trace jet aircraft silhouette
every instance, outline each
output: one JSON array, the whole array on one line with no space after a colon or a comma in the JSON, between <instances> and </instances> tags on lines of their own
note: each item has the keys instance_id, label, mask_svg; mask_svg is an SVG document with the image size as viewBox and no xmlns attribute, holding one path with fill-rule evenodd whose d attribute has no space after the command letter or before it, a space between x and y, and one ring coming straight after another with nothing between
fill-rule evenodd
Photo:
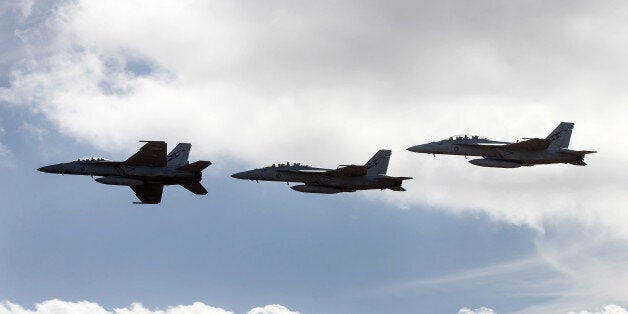
<instances>
[{"instance_id":1,"label":"jet aircraft silhouette","mask_svg":"<svg viewBox=\"0 0 628 314\"><path fill-rule=\"evenodd\" d=\"M212 163L208 161L199 161L189 164L188 160L191 144L187 143L180 143L166 156L167 144L162 141L140 141L147 143L135 154L124 161L112 161L101 158L83 158L70 162L46 166L36 169L42 172L64 174L99 176L95 181L104 184L129 186L135 193L142 204L158 204L161 200L164 185L180 185L195 194L206 195L207 191L200 182L202 177L202 171Z\"/></svg>"},{"instance_id":2,"label":"jet aircraft silhouette","mask_svg":"<svg viewBox=\"0 0 628 314\"><path fill-rule=\"evenodd\" d=\"M586 154L596 153L596 151L568 149L570 139L574 124L569 122L562 122L546 139L534 138L527 138L523 141L514 143L497 141L493 141L482 137L465 135L453 136L441 141L413 146L407 149L413 152L431 154L440 154L472 156L480 156L484 158L469 160L471 164L484 167L511 168L541 164L567 163L572 165L585 166L584 158Z\"/></svg>"},{"instance_id":3,"label":"jet aircraft silhouette","mask_svg":"<svg viewBox=\"0 0 628 314\"><path fill-rule=\"evenodd\" d=\"M380 150L364 165L342 165L335 169L316 168L296 163L291 165L290 163L275 165L238 173L231 175L235 178L260 181L301 182L305 184L290 187L294 190L307 193L314 193L333 194L343 192L354 192L358 190L379 189L388 189L396 191L406 191L402 186L402 181L413 178L407 177L391 177L386 174L391 152L390 150Z\"/></svg>"}]
</instances>

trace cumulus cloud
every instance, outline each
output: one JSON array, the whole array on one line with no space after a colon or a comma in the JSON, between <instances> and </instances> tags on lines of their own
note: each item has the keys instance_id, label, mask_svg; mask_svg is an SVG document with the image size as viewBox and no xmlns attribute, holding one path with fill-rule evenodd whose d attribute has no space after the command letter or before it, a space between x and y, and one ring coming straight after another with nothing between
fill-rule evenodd
<instances>
[{"instance_id":1,"label":"cumulus cloud","mask_svg":"<svg viewBox=\"0 0 628 314\"><path fill-rule=\"evenodd\" d=\"M281 305L280 305L274 304L276 305L268 305L264 307L259 307L251 309L247 314L299 314L299 312L290 311L289 309Z\"/></svg>"},{"instance_id":2,"label":"cumulus cloud","mask_svg":"<svg viewBox=\"0 0 628 314\"><path fill-rule=\"evenodd\" d=\"M62 2L40 28L49 34L50 41L24 39L34 53L12 71L11 86L0 90L0 100L25 106L45 116L65 134L118 154L135 151L138 138L193 142L195 153L212 158L220 168L230 159L256 166L280 160L296 160L323 166L363 162L380 147L394 150L389 174L416 177L405 184L410 192L366 194L402 205L426 204L455 211L482 211L497 219L542 229L548 222L576 216L587 226L605 225L614 235L627 238L625 209L627 184L621 174L627 171L626 149L617 146L618 136L628 131L623 119L626 114L626 78L628 43L621 34L628 30L621 13L628 11L625 3L560 6L510 2L493 5L488 2L470 6L464 1L407 3L345 2L330 9L325 3L272 1L263 5L240 2L152 1ZM601 151L587 157L590 166L553 165L510 170L473 167L459 157L432 157L404 152L405 147L465 131L503 140L545 136L561 121L576 121L571 147Z\"/></svg>"},{"instance_id":3,"label":"cumulus cloud","mask_svg":"<svg viewBox=\"0 0 628 314\"><path fill-rule=\"evenodd\" d=\"M214 161L217 169L227 167L232 159L255 167L275 161L296 160L322 166L363 162L380 147L394 149L389 174L414 176L404 184L409 192L363 193L404 206L428 205L456 212L479 211L499 220L534 227L541 231L570 230L570 236L555 241L542 236L538 246L541 263L552 265L569 285L560 287L567 298L558 298L560 311L584 294L600 304L608 304L605 286L613 282L614 298L626 301L627 288L614 284L613 275L628 278L618 260L628 255L626 223L628 151L622 140L627 133L628 70L627 4L621 0L595 4L577 0L566 6L560 3L537 2L397 1L344 1L340 3L273 1L260 4L243 1L61 1L37 29L21 32L28 54L12 70L9 87L0 88L0 101L25 107L47 118L64 134L120 156L136 151L138 138L193 142L193 153ZM545 136L562 120L576 123L570 147L600 151L587 157L588 166L554 165L509 170L474 167L460 157L419 155L403 151L406 147L460 133L473 133L500 140ZM587 235L596 235L601 243L577 256L563 249L587 240ZM602 259L591 258L603 250Z\"/></svg>"},{"instance_id":4,"label":"cumulus cloud","mask_svg":"<svg viewBox=\"0 0 628 314\"><path fill-rule=\"evenodd\" d=\"M483 307L473 310L465 307L465 308L460 309L458 312L458 314L493 314L495 313L492 309L484 307Z\"/></svg>"},{"instance_id":5,"label":"cumulus cloud","mask_svg":"<svg viewBox=\"0 0 628 314\"><path fill-rule=\"evenodd\" d=\"M0 314L98 314L232 314L234 313L223 309L206 305L200 302L196 302L191 305L180 305L169 307L165 310L152 310L145 307L139 303L135 303L127 308L116 308L111 311L105 309L96 303L85 301L71 302L53 299L35 305L35 310L26 309L20 305L6 301L0 304ZM294 312L281 305L266 305L268 306L254 308L247 314L298 314L298 312Z\"/></svg>"}]
</instances>

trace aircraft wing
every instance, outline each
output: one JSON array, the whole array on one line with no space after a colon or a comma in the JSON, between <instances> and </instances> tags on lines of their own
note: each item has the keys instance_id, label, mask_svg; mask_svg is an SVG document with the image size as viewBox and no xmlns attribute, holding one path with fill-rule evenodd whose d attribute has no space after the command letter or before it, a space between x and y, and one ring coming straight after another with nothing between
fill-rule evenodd
<instances>
[{"instance_id":1,"label":"aircraft wing","mask_svg":"<svg viewBox=\"0 0 628 314\"><path fill-rule=\"evenodd\" d=\"M535 138L527 140L516 143L510 144L500 147L501 148L516 150L532 151L539 150L544 150L548 148L551 142L552 141L548 139L543 139Z\"/></svg>"},{"instance_id":2,"label":"aircraft wing","mask_svg":"<svg viewBox=\"0 0 628 314\"><path fill-rule=\"evenodd\" d=\"M142 204L159 204L161 200L164 185L160 184L144 184L142 185L138 185L130 186Z\"/></svg>"},{"instance_id":3,"label":"aircraft wing","mask_svg":"<svg viewBox=\"0 0 628 314\"><path fill-rule=\"evenodd\" d=\"M136 165L150 166L165 167L167 163L166 155L167 145L164 141L146 141L146 144L139 149L139 151L129 158L124 162L125 164Z\"/></svg>"},{"instance_id":4,"label":"aircraft wing","mask_svg":"<svg viewBox=\"0 0 628 314\"><path fill-rule=\"evenodd\" d=\"M338 169L326 171L324 174L326 175L344 177L352 177L365 176L367 173L368 168L366 166L360 165L349 165L347 166L339 167Z\"/></svg>"}]
</instances>

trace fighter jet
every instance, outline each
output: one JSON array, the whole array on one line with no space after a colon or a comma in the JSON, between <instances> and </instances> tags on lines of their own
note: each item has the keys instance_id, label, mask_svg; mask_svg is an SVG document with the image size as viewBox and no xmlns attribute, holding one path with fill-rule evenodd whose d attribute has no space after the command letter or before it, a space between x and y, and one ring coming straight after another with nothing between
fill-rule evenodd
<instances>
[{"instance_id":1,"label":"fighter jet","mask_svg":"<svg viewBox=\"0 0 628 314\"><path fill-rule=\"evenodd\" d=\"M341 165L336 169L317 168L295 163L280 164L238 173L232 175L233 178L259 181L301 182L305 184L292 186L292 189L300 192L311 193L334 194L342 192L354 192L358 190L379 189L389 189L395 191L406 191L401 185L404 180L413 179L409 177L391 177L386 174L391 152L390 150L380 150L364 165Z\"/></svg>"},{"instance_id":2,"label":"fighter jet","mask_svg":"<svg viewBox=\"0 0 628 314\"><path fill-rule=\"evenodd\" d=\"M523 166L530 166L541 164L566 163L581 166L588 165L583 161L586 154L596 153L596 151L580 150L568 150L570 139L574 124L569 122L562 122L546 139L534 138L524 138L524 141L514 143L498 141L493 141L483 137L464 135L453 136L441 141L413 146L407 149L413 152L431 154L463 155L468 156L480 156L484 158L469 160L471 164L484 167L509 168L517 168Z\"/></svg>"},{"instance_id":3,"label":"fighter jet","mask_svg":"<svg viewBox=\"0 0 628 314\"><path fill-rule=\"evenodd\" d=\"M180 185L195 194L206 195L207 191L201 184L202 171L212 163L208 161L197 161L190 164L188 160L191 144L187 143L180 143L166 156L167 144L162 141L139 141L147 143L139 149L139 151L125 161L112 161L102 158L83 158L67 163L62 163L38 168L39 171L50 173L98 176L95 181L104 184L129 186L134 192L140 201L135 204L158 204L161 200L164 185Z\"/></svg>"}]
</instances>

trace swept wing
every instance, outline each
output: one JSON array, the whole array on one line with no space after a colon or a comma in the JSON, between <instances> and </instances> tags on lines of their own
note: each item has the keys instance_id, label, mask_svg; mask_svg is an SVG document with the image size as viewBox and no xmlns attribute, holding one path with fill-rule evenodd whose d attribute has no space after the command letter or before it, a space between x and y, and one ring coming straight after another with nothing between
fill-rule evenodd
<instances>
[{"instance_id":1,"label":"swept wing","mask_svg":"<svg viewBox=\"0 0 628 314\"><path fill-rule=\"evenodd\" d=\"M161 200L164 185L160 184L152 184L147 184L133 186L130 186L135 193L138 198L144 204L159 204Z\"/></svg>"},{"instance_id":2,"label":"swept wing","mask_svg":"<svg viewBox=\"0 0 628 314\"><path fill-rule=\"evenodd\" d=\"M139 149L139 151L125 161L124 163L130 165L154 166L157 167L165 167L167 163L166 155L167 145L164 141L140 141L147 143Z\"/></svg>"}]
</instances>

